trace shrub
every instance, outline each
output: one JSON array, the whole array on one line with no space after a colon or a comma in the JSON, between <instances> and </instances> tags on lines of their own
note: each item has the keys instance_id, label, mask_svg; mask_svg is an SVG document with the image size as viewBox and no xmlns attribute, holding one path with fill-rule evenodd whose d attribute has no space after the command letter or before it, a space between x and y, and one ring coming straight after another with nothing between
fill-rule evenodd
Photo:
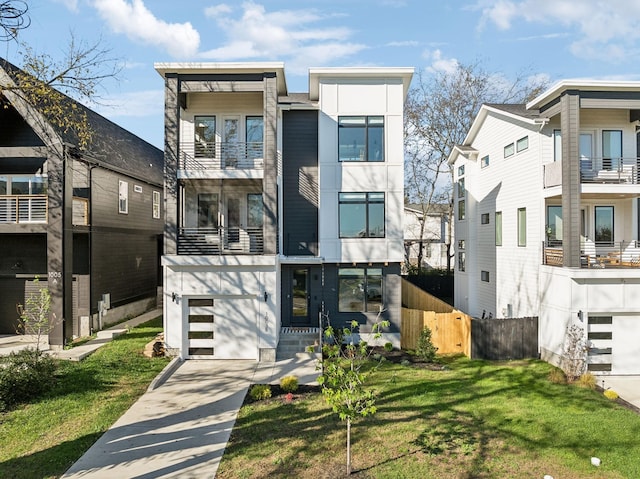
<instances>
[{"instance_id":1,"label":"shrub","mask_svg":"<svg viewBox=\"0 0 640 479\"><path fill-rule=\"evenodd\" d=\"M587 373L582 374L577 381L578 385L585 388L591 389L595 389L596 383L596 377L592 374L587 372Z\"/></svg>"},{"instance_id":2,"label":"shrub","mask_svg":"<svg viewBox=\"0 0 640 479\"><path fill-rule=\"evenodd\" d=\"M615 400L618 399L619 396L614 390L608 389L603 392L604 396L611 400Z\"/></svg>"},{"instance_id":3,"label":"shrub","mask_svg":"<svg viewBox=\"0 0 640 479\"><path fill-rule=\"evenodd\" d=\"M8 356L0 358L0 411L5 410L19 403L25 402L38 397L50 390L54 382L55 363L52 358L35 349L25 349L18 352L13 352Z\"/></svg>"},{"instance_id":4,"label":"shrub","mask_svg":"<svg viewBox=\"0 0 640 479\"><path fill-rule=\"evenodd\" d=\"M385 351L389 352L393 351L394 348L392 343L390 342L386 342L384 345L384 347Z\"/></svg>"},{"instance_id":5,"label":"shrub","mask_svg":"<svg viewBox=\"0 0 640 479\"><path fill-rule=\"evenodd\" d=\"M270 398L272 394L270 385L261 384L257 384L252 386L249 392L251 398L255 401L263 400Z\"/></svg>"},{"instance_id":6,"label":"shrub","mask_svg":"<svg viewBox=\"0 0 640 479\"><path fill-rule=\"evenodd\" d=\"M405 366L410 366L412 364L411 361L407 360L408 359L404 359L401 361L401 365L407 367Z\"/></svg>"},{"instance_id":7,"label":"shrub","mask_svg":"<svg viewBox=\"0 0 640 479\"><path fill-rule=\"evenodd\" d=\"M561 369L557 368L553 368L549 373L548 377L549 381L555 384L565 384L567 381L565 373Z\"/></svg>"},{"instance_id":8,"label":"shrub","mask_svg":"<svg viewBox=\"0 0 640 479\"><path fill-rule=\"evenodd\" d=\"M283 391L288 393L297 391L299 385L298 382L298 378L292 375L290 376L286 376L282 378L280 382L280 386Z\"/></svg>"},{"instance_id":9,"label":"shrub","mask_svg":"<svg viewBox=\"0 0 640 479\"><path fill-rule=\"evenodd\" d=\"M435 358L436 354L438 348L433 345L431 337L431 332L430 328L426 327L421 331L421 333L417 343L416 351L416 355L423 360L428 362L432 362Z\"/></svg>"}]
</instances>

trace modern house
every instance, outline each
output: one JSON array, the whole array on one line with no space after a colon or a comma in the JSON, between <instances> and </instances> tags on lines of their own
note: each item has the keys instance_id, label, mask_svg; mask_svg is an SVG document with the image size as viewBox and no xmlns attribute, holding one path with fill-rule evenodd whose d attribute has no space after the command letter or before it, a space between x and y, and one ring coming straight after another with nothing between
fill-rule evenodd
<instances>
[{"instance_id":1,"label":"modern house","mask_svg":"<svg viewBox=\"0 0 640 479\"><path fill-rule=\"evenodd\" d=\"M0 292L0 334L15 334L19 326L17 304L25 304L25 298L38 288L47 287L51 294L51 330L48 340L53 347L61 347L74 337L88 334L106 324L155 306L159 283L161 237L163 230L162 181L163 152L68 97L63 97L59 105L63 111L76 111L85 116L92 139L86 148L80 148L77 129L62 127L47 116L47 112L32 104L15 88L17 75L25 74L7 62L0 61Z\"/></svg>"},{"instance_id":2,"label":"modern house","mask_svg":"<svg viewBox=\"0 0 640 479\"><path fill-rule=\"evenodd\" d=\"M483 105L463 143L454 149L449 159L455 169L457 271L455 277L455 306L475 316L514 317L539 316L539 351L543 359L559 365L565 347L567 327L578 325L588 343L588 367L590 371L605 374L640 374L640 175L639 168L640 82L582 81L561 81L525 105Z\"/></svg>"},{"instance_id":3,"label":"modern house","mask_svg":"<svg viewBox=\"0 0 640 479\"><path fill-rule=\"evenodd\" d=\"M164 268L165 341L167 348L183 358L246 359L271 362L288 334L311 330L317 340L322 312L334 326L357 320L365 336L382 308L382 317L391 321L387 339L399 345L400 317L400 271L403 260L403 106L413 68L314 68L309 71L309 93L288 93L283 63L161 63L154 65L165 81L165 176L166 216Z\"/></svg>"},{"instance_id":4,"label":"modern house","mask_svg":"<svg viewBox=\"0 0 640 479\"><path fill-rule=\"evenodd\" d=\"M404 204L404 222L405 262L407 267L420 267L427 270L437 269L446 270L448 266L447 257L451 243L449 223L449 206L445 204L434 204L427 207L419 204ZM422 248L421 265L418 265L420 248ZM453 267L454 259L452 258L449 264Z\"/></svg>"}]
</instances>

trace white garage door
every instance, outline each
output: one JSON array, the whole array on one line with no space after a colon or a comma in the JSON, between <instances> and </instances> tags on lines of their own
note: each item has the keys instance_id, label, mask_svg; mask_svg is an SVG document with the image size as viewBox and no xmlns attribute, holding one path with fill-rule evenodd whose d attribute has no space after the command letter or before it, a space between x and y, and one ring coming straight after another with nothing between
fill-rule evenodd
<instances>
[{"instance_id":1,"label":"white garage door","mask_svg":"<svg viewBox=\"0 0 640 479\"><path fill-rule=\"evenodd\" d=\"M258 359L257 308L257 300L253 297L233 297L231 298L186 298L187 344L187 357L191 359Z\"/></svg>"},{"instance_id":2,"label":"white garage door","mask_svg":"<svg viewBox=\"0 0 640 479\"><path fill-rule=\"evenodd\" d=\"M632 374L640 374L640 317L636 316L613 316L612 345L612 364L611 373L619 375Z\"/></svg>"}]
</instances>

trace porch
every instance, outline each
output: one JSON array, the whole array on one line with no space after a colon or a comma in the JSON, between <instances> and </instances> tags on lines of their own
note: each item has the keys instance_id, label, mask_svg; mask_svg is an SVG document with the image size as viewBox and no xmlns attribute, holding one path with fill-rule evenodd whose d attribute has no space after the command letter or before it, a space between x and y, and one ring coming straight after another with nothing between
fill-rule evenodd
<instances>
[{"instance_id":1,"label":"porch","mask_svg":"<svg viewBox=\"0 0 640 479\"><path fill-rule=\"evenodd\" d=\"M581 268L640 268L640 241L634 240L627 242L623 241L619 242L601 242L597 243L590 240L586 240L581 243ZM563 248L561 243L552 241L543 243L543 253L542 264L553 266L563 266Z\"/></svg>"},{"instance_id":2,"label":"porch","mask_svg":"<svg viewBox=\"0 0 640 479\"><path fill-rule=\"evenodd\" d=\"M231 169L263 169L264 165L263 145L262 142L209 142L199 141L197 142L186 142L180 144L180 152L178 166L179 170L186 170Z\"/></svg>"},{"instance_id":3,"label":"porch","mask_svg":"<svg viewBox=\"0 0 640 479\"><path fill-rule=\"evenodd\" d=\"M0 195L0 224L47 224L48 220L48 199L47 195ZM85 198L73 197L73 225L89 225L89 200Z\"/></svg>"},{"instance_id":4,"label":"porch","mask_svg":"<svg viewBox=\"0 0 640 479\"><path fill-rule=\"evenodd\" d=\"M640 158L635 157L629 158L611 158L589 157L580 156L580 182L584 184L594 183L597 184L619 184L632 185L639 184L640 164ZM562 185L562 161L557 161L544 165L544 186L547 188Z\"/></svg>"}]
</instances>

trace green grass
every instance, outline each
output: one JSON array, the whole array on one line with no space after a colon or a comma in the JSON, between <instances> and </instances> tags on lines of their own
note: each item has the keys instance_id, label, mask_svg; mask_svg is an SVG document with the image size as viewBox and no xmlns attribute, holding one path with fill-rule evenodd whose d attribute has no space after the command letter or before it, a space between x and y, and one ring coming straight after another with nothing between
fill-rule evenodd
<instances>
[{"instance_id":1,"label":"green grass","mask_svg":"<svg viewBox=\"0 0 640 479\"><path fill-rule=\"evenodd\" d=\"M0 478L55 478L63 474L144 392L152 380L169 361L164 358L147 358L142 355L143 347L162 330L162 318L156 318L115 339L81 362L58 361L56 387L45 397L0 415Z\"/></svg>"},{"instance_id":2,"label":"green grass","mask_svg":"<svg viewBox=\"0 0 640 479\"><path fill-rule=\"evenodd\" d=\"M378 393L378 412L375 416L359 420L352 430L353 478L542 478L545 474L564 479L601 478L640 478L640 416L606 399L601 393L571 385L552 384L547 378L552 367L539 361L519 361L496 363L459 358L451 360L443 372L385 363L371 378ZM218 472L217 478L335 478L344 476L346 428L329 409L319 393L300 397L289 404L280 397L246 405L242 408ZM598 469L590 464L591 455L600 457L602 464Z\"/></svg>"}]
</instances>

